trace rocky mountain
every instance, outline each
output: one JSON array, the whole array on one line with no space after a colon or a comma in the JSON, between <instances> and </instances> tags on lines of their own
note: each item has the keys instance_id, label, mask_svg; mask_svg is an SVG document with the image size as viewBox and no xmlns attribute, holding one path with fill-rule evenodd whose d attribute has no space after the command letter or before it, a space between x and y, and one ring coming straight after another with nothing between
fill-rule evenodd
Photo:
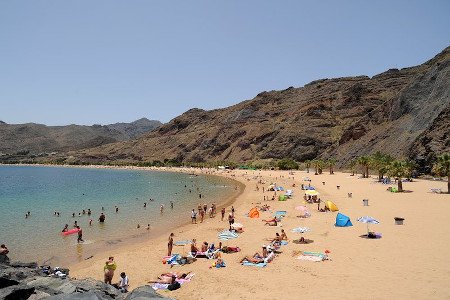
<instances>
[{"instance_id":1,"label":"rocky mountain","mask_svg":"<svg viewBox=\"0 0 450 300\"><path fill-rule=\"evenodd\" d=\"M114 143L78 152L77 156L83 160L100 162L107 161L147 161L173 159L182 162L225 161L245 162L290 157L300 162L318 157L325 158L333 157L343 164L357 156L371 153L378 150L399 157L410 157L423 162L428 161L443 151L450 151L450 130L449 126L450 94L450 46L422 65L401 69L392 69L372 77L363 76L316 80L300 88L291 87L281 91L261 92L254 98L226 108L207 111L199 109L192 109L136 140Z\"/></svg>"},{"instance_id":2,"label":"rocky mountain","mask_svg":"<svg viewBox=\"0 0 450 300\"><path fill-rule=\"evenodd\" d=\"M160 121L150 120L146 118L142 118L130 123L120 123L110 124L106 126L109 128L115 130L121 133L129 139L133 139L138 138L144 134L151 131L156 128L163 124Z\"/></svg>"},{"instance_id":3,"label":"rocky mountain","mask_svg":"<svg viewBox=\"0 0 450 300\"><path fill-rule=\"evenodd\" d=\"M35 154L48 152L65 152L71 150L75 150L94 147L106 144L130 139L138 137L152 130L161 125L160 121L153 121L143 118L131 123L119 123L101 126L103 125L83 126L79 125L57 126L48 126L40 124L29 123L25 124L7 124L0 121L0 153L10 154L19 153L30 153Z\"/></svg>"},{"instance_id":4,"label":"rocky mountain","mask_svg":"<svg viewBox=\"0 0 450 300\"><path fill-rule=\"evenodd\" d=\"M334 157L343 163L356 156L379 150L397 157L411 157L419 159L428 159L438 153L449 150L449 122L448 113L450 102L450 46L433 59L421 65L400 70L392 69L371 78L364 76L316 80L299 89L291 87L282 91L262 92L252 99L227 108L208 111L192 109L137 140L110 144L83 152L84 159L115 160L151 160L174 159L179 161L196 162L216 160L245 161L290 157L299 161L321 157Z\"/></svg>"}]
</instances>

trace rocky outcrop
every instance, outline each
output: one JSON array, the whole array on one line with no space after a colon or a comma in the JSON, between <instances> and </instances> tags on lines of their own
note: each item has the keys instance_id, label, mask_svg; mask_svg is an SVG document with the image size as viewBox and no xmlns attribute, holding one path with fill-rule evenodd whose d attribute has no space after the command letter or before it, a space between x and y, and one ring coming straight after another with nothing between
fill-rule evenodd
<instances>
[{"instance_id":1,"label":"rocky outcrop","mask_svg":"<svg viewBox=\"0 0 450 300\"><path fill-rule=\"evenodd\" d=\"M63 274L69 274L69 269L53 270L48 268L38 267L36 263L12 263L8 265L4 264L0 264L0 299L11 300L27 299L36 300L40 299L67 300L107 300L116 299L120 300L129 299L141 300L148 299L159 299L164 298L156 293L152 288L148 286L140 287L129 293L122 293L112 286L99 281L88 278L79 280L70 278Z\"/></svg>"},{"instance_id":2,"label":"rocky outcrop","mask_svg":"<svg viewBox=\"0 0 450 300\"><path fill-rule=\"evenodd\" d=\"M399 158L404 157L418 158L424 156L434 155L435 151L448 151L448 118L444 119L444 111L449 105L450 73L450 46L430 61L418 66L401 69L392 69L372 77L363 76L316 80L300 88L292 88L280 91L261 92L253 99L244 101L231 107L207 111L199 109L192 109L136 140L110 144L72 154L84 160L93 162L116 161L149 161L169 159L185 162L220 161L226 160L240 162L283 158L288 157L301 161L318 157L324 158L333 157L343 164L354 157L380 150ZM444 143L443 147L423 147L420 153L411 152L420 139L425 142L430 139ZM435 136L436 125L440 128L439 137Z\"/></svg>"}]
</instances>

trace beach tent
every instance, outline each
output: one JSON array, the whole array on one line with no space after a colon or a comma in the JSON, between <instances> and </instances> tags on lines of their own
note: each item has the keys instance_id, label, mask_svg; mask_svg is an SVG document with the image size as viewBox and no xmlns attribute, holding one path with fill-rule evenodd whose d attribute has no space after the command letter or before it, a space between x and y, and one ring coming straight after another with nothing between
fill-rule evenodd
<instances>
[{"instance_id":1,"label":"beach tent","mask_svg":"<svg viewBox=\"0 0 450 300\"><path fill-rule=\"evenodd\" d=\"M340 227L347 227L352 226L352 223L349 217L343 214L339 213L338 213L336 217L336 221L335 226Z\"/></svg>"},{"instance_id":2,"label":"beach tent","mask_svg":"<svg viewBox=\"0 0 450 300\"><path fill-rule=\"evenodd\" d=\"M338 207L331 201L326 201L325 206L327 208L331 211L333 212L335 211L339 211Z\"/></svg>"},{"instance_id":3,"label":"beach tent","mask_svg":"<svg viewBox=\"0 0 450 300\"><path fill-rule=\"evenodd\" d=\"M289 198L285 195L280 195L279 197L279 201L285 201Z\"/></svg>"},{"instance_id":4,"label":"beach tent","mask_svg":"<svg viewBox=\"0 0 450 300\"><path fill-rule=\"evenodd\" d=\"M259 218L259 212L255 206L254 208L253 208L249 211L248 216L251 218Z\"/></svg>"}]
</instances>

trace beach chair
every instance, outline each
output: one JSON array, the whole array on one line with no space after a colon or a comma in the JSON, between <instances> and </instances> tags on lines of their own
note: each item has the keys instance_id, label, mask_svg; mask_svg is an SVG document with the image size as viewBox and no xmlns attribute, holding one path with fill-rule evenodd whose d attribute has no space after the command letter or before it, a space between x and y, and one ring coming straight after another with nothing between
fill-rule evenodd
<instances>
[{"instance_id":1,"label":"beach chair","mask_svg":"<svg viewBox=\"0 0 450 300\"><path fill-rule=\"evenodd\" d=\"M442 190L439 188L432 188L430 189L432 193L442 193Z\"/></svg>"}]
</instances>

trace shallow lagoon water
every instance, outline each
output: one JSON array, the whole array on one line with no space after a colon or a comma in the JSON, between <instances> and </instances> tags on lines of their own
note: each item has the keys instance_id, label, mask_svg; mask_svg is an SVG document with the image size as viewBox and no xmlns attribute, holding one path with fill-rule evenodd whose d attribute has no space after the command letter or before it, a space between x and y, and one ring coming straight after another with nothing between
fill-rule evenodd
<instances>
[{"instance_id":1,"label":"shallow lagoon water","mask_svg":"<svg viewBox=\"0 0 450 300\"><path fill-rule=\"evenodd\" d=\"M209 204L230 198L238 192L234 181L216 176L193 176L185 173L152 171L34 166L0 166L0 243L5 243L10 250L11 259L63 265L84 259L102 250L112 249L125 243L140 241L170 230L182 224L190 221L190 211L199 204ZM61 231L66 223L72 229L76 220L83 230L84 244L77 245L77 234L62 236ZM103 206L107 221L103 225L97 221ZM92 211L92 215L83 214L79 216L83 209ZM160 204L164 204L164 213L160 213ZM24 218L27 211L31 213L30 217ZM61 212L59 217L54 215L54 211ZM174 209L170 208L170 201L174 202ZM119 209L118 213L114 212L116 205ZM89 227L89 219L94 220ZM149 223L151 230L145 229ZM146 201L147 207L143 208ZM141 228L137 229L139 223Z\"/></svg>"}]
</instances>

